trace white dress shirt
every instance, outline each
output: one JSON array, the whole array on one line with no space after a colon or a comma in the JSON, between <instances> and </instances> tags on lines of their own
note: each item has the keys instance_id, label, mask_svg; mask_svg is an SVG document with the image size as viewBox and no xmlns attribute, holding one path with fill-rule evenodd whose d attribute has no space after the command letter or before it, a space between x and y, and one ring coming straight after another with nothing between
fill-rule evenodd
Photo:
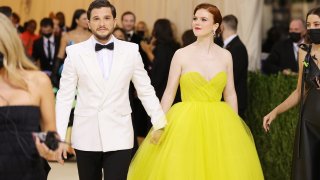
<instances>
[{"instance_id":1,"label":"white dress shirt","mask_svg":"<svg viewBox=\"0 0 320 180\"><path fill-rule=\"evenodd\" d=\"M298 49L299 49L298 44L299 43L293 43L293 47L295 59L297 62Z\"/></svg>"},{"instance_id":2,"label":"white dress shirt","mask_svg":"<svg viewBox=\"0 0 320 180\"><path fill-rule=\"evenodd\" d=\"M50 42L51 55L51 59L55 58L54 57L55 48L54 35L52 35L48 38L43 36L43 45L46 56L48 57L48 43Z\"/></svg>"},{"instance_id":3,"label":"white dress shirt","mask_svg":"<svg viewBox=\"0 0 320 180\"><path fill-rule=\"evenodd\" d=\"M131 41L132 37L134 33L134 31L132 30L127 32L126 31L128 41Z\"/></svg>"},{"instance_id":4,"label":"white dress shirt","mask_svg":"<svg viewBox=\"0 0 320 180\"><path fill-rule=\"evenodd\" d=\"M113 60L113 51L105 48L104 48L99 51L96 51L97 59L102 73L105 80L106 78L106 81L109 77ZM99 43L93 36L92 41L93 46L95 49L95 44L97 43L99 44L106 45L110 43L114 42L113 36L111 36L111 39L105 44Z\"/></svg>"},{"instance_id":5,"label":"white dress shirt","mask_svg":"<svg viewBox=\"0 0 320 180\"><path fill-rule=\"evenodd\" d=\"M237 34L233 34L235 35L232 35L225 40L224 41L223 48L225 48L236 36L237 38Z\"/></svg>"}]
</instances>

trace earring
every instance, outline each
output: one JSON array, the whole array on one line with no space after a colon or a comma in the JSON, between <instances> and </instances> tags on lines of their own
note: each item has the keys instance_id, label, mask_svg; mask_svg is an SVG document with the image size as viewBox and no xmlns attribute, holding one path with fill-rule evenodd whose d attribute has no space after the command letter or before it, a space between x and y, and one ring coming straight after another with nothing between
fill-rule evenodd
<instances>
[{"instance_id":1,"label":"earring","mask_svg":"<svg viewBox=\"0 0 320 180\"><path fill-rule=\"evenodd\" d=\"M213 32L212 32L214 37L215 37L216 31L214 29Z\"/></svg>"}]
</instances>

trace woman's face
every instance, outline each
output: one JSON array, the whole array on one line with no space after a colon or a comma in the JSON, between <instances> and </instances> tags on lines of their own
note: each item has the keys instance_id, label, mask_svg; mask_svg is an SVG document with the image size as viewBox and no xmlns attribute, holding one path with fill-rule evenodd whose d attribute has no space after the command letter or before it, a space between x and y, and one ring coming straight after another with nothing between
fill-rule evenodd
<instances>
[{"instance_id":1,"label":"woman's face","mask_svg":"<svg viewBox=\"0 0 320 180\"><path fill-rule=\"evenodd\" d=\"M142 23L138 23L136 27L136 31L146 31L146 28L144 24Z\"/></svg>"},{"instance_id":2,"label":"woman's face","mask_svg":"<svg viewBox=\"0 0 320 180\"><path fill-rule=\"evenodd\" d=\"M214 22L213 15L208 11L204 9L200 9L198 10L197 10L193 18L192 24L192 28L195 35L196 36L205 36L213 33L213 30L216 30Z\"/></svg>"},{"instance_id":3,"label":"woman's face","mask_svg":"<svg viewBox=\"0 0 320 180\"><path fill-rule=\"evenodd\" d=\"M88 28L88 21L86 13L84 13L79 17L80 18L76 20L78 25L79 26L83 28Z\"/></svg>"},{"instance_id":4,"label":"woman's face","mask_svg":"<svg viewBox=\"0 0 320 180\"><path fill-rule=\"evenodd\" d=\"M116 38L121 40L125 40L125 35L121 32L123 31L117 30L113 32L113 34Z\"/></svg>"},{"instance_id":5,"label":"woman's face","mask_svg":"<svg viewBox=\"0 0 320 180\"><path fill-rule=\"evenodd\" d=\"M307 29L320 29L320 17L317 15L312 14L308 16L307 19Z\"/></svg>"}]
</instances>

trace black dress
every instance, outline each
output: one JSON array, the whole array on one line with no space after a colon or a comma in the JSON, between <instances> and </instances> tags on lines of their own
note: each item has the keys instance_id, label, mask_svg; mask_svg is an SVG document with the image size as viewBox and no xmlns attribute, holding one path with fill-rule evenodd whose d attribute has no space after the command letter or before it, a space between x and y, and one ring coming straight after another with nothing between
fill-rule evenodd
<instances>
[{"instance_id":1,"label":"black dress","mask_svg":"<svg viewBox=\"0 0 320 180\"><path fill-rule=\"evenodd\" d=\"M34 141L32 137L32 132L39 132L40 111L39 107L35 106L2 106L0 109L0 178L2 180L42 180L47 179L47 174L50 168L47 163L39 155L36 149Z\"/></svg>"},{"instance_id":2,"label":"black dress","mask_svg":"<svg viewBox=\"0 0 320 180\"><path fill-rule=\"evenodd\" d=\"M316 83L314 83L314 79L316 76L320 76L320 71L314 60L311 60L309 64L309 69L305 79L306 91L302 105L301 112L301 118L298 123L296 136L295 141L295 147L293 157L292 180L320 180L320 90L317 90Z\"/></svg>"}]
</instances>

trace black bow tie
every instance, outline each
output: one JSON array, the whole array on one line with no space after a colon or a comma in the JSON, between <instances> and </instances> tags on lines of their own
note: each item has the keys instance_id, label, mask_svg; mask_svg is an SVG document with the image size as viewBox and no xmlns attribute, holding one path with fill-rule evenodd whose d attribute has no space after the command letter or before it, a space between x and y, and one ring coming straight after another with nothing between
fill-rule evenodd
<instances>
[{"instance_id":1,"label":"black bow tie","mask_svg":"<svg viewBox=\"0 0 320 180\"><path fill-rule=\"evenodd\" d=\"M104 48L111 50L115 49L114 48L114 43L113 42L106 45L104 45L96 43L95 47L95 51L99 51L103 49Z\"/></svg>"}]
</instances>

